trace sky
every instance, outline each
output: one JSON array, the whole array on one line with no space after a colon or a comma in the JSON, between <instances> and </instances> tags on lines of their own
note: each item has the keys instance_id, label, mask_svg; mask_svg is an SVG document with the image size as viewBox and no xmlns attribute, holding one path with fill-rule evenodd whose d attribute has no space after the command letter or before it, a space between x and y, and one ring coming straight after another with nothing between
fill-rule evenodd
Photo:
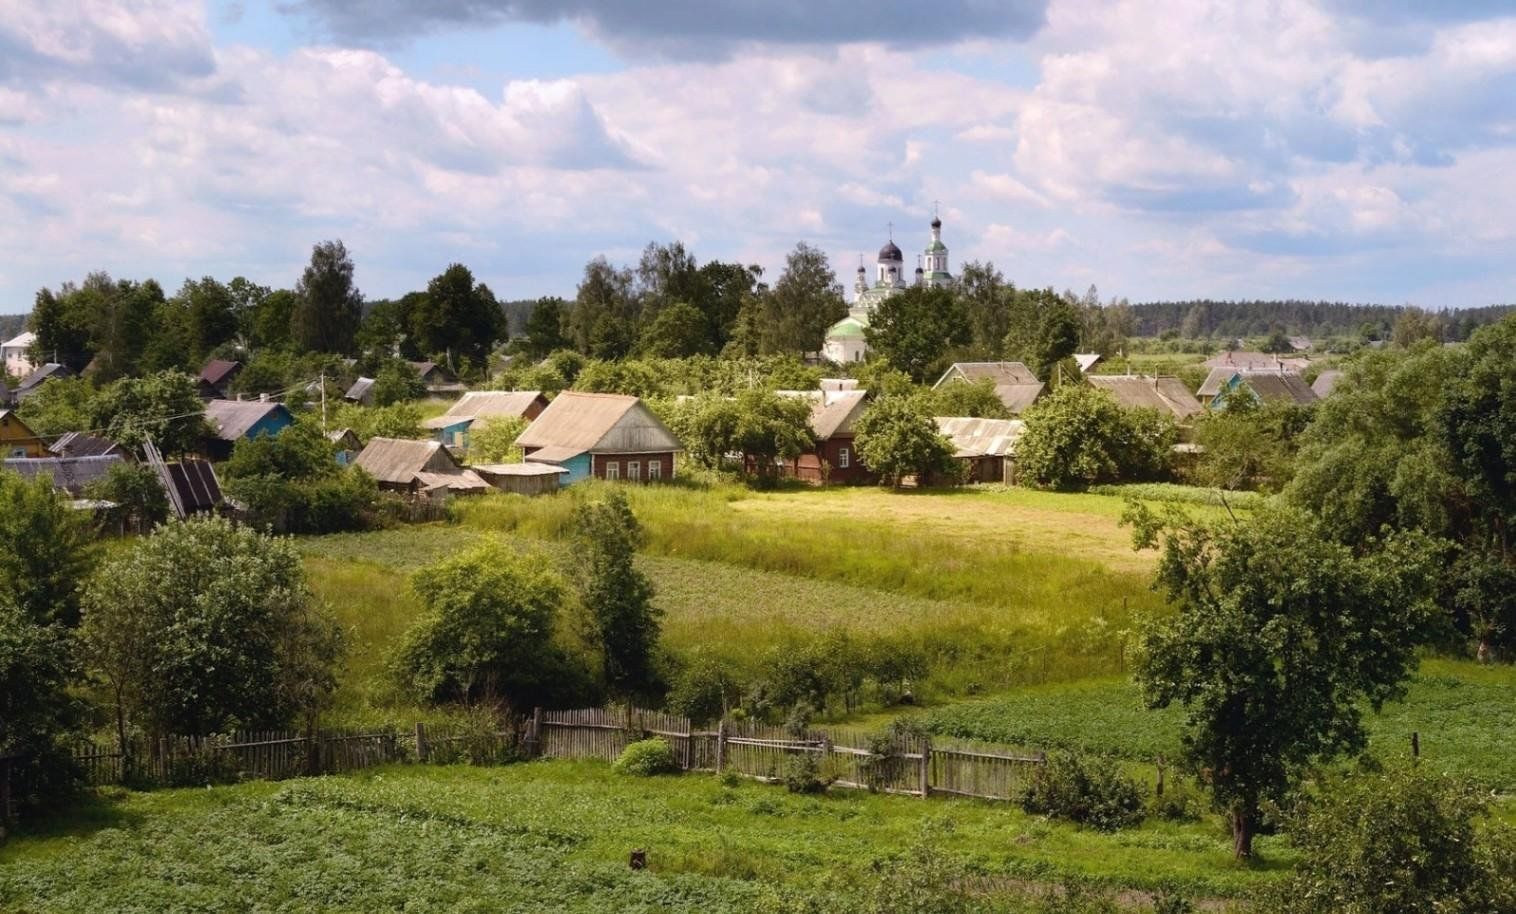
<instances>
[{"instance_id":1,"label":"sky","mask_svg":"<svg viewBox=\"0 0 1516 914\"><path fill-rule=\"evenodd\" d=\"M171 293L186 277L243 275L272 287L292 286L314 243L340 237L354 255L358 283L369 298L399 296L460 261L504 299L571 294L588 258L633 264L647 242L681 240L700 258L761 264L772 282L798 240L826 250L843 283L892 235L912 265L938 210L954 273L966 259L991 260L1013 283L1144 299L1292 297L1453 307L1516 302L1516 0L1422 3L1415 0L938 0L930 5L896 0L666 0L0 0L0 314L28 311L35 292L102 268L118 278L158 278Z\"/></svg>"}]
</instances>

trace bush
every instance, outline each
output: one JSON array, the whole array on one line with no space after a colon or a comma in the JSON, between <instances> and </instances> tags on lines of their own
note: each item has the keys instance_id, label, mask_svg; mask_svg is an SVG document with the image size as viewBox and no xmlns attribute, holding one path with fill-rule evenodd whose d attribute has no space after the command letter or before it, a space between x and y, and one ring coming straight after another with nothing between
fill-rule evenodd
<instances>
[{"instance_id":1,"label":"bush","mask_svg":"<svg viewBox=\"0 0 1516 914\"><path fill-rule=\"evenodd\" d=\"M1191 822L1200 820L1206 812L1207 802L1200 792L1181 781L1176 780L1168 785L1164 793L1151 796L1148 802L1148 814L1155 818L1177 822Z\"/></svg>"},{"instance_id":2,"label":"bush","mask_svg":"<svg viewBox=\"0 0 1516 914\"><path fill-rule=\"evenodd\" d=\"M1173 421L1150 410L1123 409L1108 392L1077 384L1067 384L1028 409L1024 415L1026 430L1017 447L1018 470L1025 478L1043 487L1062 490L1082 489L1094 484L1153 480L1168 474L1170 449L1177 435Z\"/></svg>"},{"instance_id":3,"label":"bush","mask_svg":"<svg viewBox=\"0 0 1516 914\"><path fill-rule=\"evenodd\" d=\"M662 738L652 738L632 743L626 747L611 767L620 774L644 777L680 771L675 759L670 744Z\"/></svg>"},{"instance_id":4,"label":"bush","mask_svg":"<svg viewBox=\"0 0 1516 914\"><path fill-rule=\"evenodd\" d=\"M1144 816L1142 794L1137 783L1120 771L1115 762L1099 757L1083 757L1072 753L1058 752L1049 755L1046 762L1029 780L1018 800L1025 811L1073 822L1105 831L1110 831L1139 824Z\"/></svg>"},{"instance_id":5,"label":"bush","mask_svg":"<svg viewBox=\"0 0 1516 914\"><path fill-rule=\"evenodd\" d=\"M786 762L782 780L787 790L792 793L803 794L823 794L837 778L833 775L823 772L819 754L808 751L803 751L791 756Z\"/></svg>"}]
</instances>

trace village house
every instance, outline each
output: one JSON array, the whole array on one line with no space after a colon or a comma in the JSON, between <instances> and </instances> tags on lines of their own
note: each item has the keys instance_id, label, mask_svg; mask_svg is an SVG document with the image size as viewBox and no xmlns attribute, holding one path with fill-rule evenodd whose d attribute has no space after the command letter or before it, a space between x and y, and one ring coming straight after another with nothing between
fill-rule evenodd
<instances>
[{"instance_id":1,"label":"village house","mask_svg":"<svg viewBox=\"0 0 1516 914\"><path fill-rule=\"evenodd\" d=\"M1128 409L1152 409L1182 425L1187 424L1204 412L1204 408L1179 378L1129 375L1086 375L1084 380L1092 386L1110 393L1118 404Z\"/></svg>"},{"instance_id":2,"label":"village house","mask_svg":"<svg viewBox=\"0 0 1516 914\"><path fill-rule=\"evenodd\" d=\"M569 469L565 484L591 477L610 480L651 481L674 478L675 456L684 449L674 434L637 396L565 391L559 394L515 441L528 462L553 464Z\"/></svg>"},{"instance_id":3,"label":"village house","mask_svg":"<svg viewBox=\"0 0 1516 914\"><path fill-rule=\"evenodd\" d=\"M18 403L35 393L47 382L73 377L74 373L64 365L57 363L48 363L36 369L22 380L20 384L11 392L11 398L14 402Z\"/></svg>"},{"instance_id":4,"label":"village house","mask_svg":"<svg viewBox=\"0 0 1516 914\"><path fill-rule=\"evenodd\" d=\"M440 442L374 437L354 459L353 464L373 476L381 489L423 497L457 494L478 494L490 490L490 484L472 470L462 467Z\"/></svg>"},{"instance_id":5,"label":"village house","mask_svg":"<svg viewBox=\"0 0 1516 914\"><path fill-rule=\"evenodd\" d=\"M951 442L955 450L953 457L966 465L966 481L972 483L1015 482L1015 446L1025 429L1024 421L963 417L935 417L939 432Z\"/></svg>"},{"instance_id":6,"label":"village house","mask_svg":"<svg viewBox=\"0 0 1516 914\"><path fill-rule=\"evenodd\" d=\"M374 405L373 390L375 379L359 376L343 395L344 401L367 407Z\"/></svg>"},{"instance_id":7,"label":"village house","mask_svg":"<svg viewBox=\"0 0 1516 914\"><path fill-rule=\"evenodd\" d=\"M425 387L429 396L440 397L458 396L467 390L467 386L458 382L456 377L444 366L430 361L408 363L416 372L419 379Z\"/></svg>"},{"instance_id":8,"label":"village house","mask_svg":"<svg viewBox=\"0 0 1516 914\"><path fill-rule=\"evenodd\" d=\"M15 458L41 458L49 455L45 444L15 412L0 408L0 455L8 459Z\"/></svg>"},{"instance_id":9,"label":"village house","mask_svg":"<svg viewBox=\"0 0 1516 914\"><path fill-rule=\"evenodd\" d=\"M355 432L349 428L343 428L330 431L325 435L334 448L336 462L341 466L349 465L357 454L363 448L363 444Z\"/></svg>"},{"instance_id":10,"label":"village house","mask_svg":"<svg viewBox=\"0 0 1516 914\"><path fill-rule=\"evenodd\" d=\"M22 378L30 374L36 368L30 356L31 348L37 339L33 332L24 332L0 344L0 365L4 366L0 374L7 374L13 377Z\"/></svg>"},{"instance_id":11,"label":"village house","mask_svg":"<svg viewBox=\"0 0 1516 914\"><path fill-rule=\"evenodd\" d=\"M810 391L777 391L781 395L807 399L813 402L809 423L816 444L812 450L780 465L780 474L814 484L872 482L878 478L859 462L854 442L856 422L867 404L867 391L855 389L834 389Z\"/></svg>"},{"instance_id":12,"label":"village house","mask_svg":"<svg viewBox=\"0 0 1516 914\"><path fill-rule=\"evenodd\" d=\"M548 407L548 399L539 391L472 391L466 393L442 415L425 421L423 427L435 433L435 439L455 449L468 450L470 431L477 426L481 428L491 420L517 418L533 421Z\"/></svg>"},{"instance_id":13,"label":"village house","mask_svg":"<svg viewBox=\"0 0 1516 914\"><path fill-rule=\"evenodd\" d=\"M1229 401L1243 396L1259 404L1286 403L1309 405L1320 398L1298 373L1274 371L1243 371L1226 368L1213 368L1197 393L1197 397L1207 408L1224 409Z\"/></svg>"},{"instance_id":14,"label":"village house","mask_svg":"<svg viewBox=\"0 0 1516 914\"><path fill-rule=\"evenodd\" d=\"M199 394L203 400L229 399L231 394L231 384L242 371L242 362L216 359L208 361L202 369L198 378Z\"/></svg>"},{"instance_id":15,"label":"village house","mask_svg":"<svg viewBox=\"0 0 1516 914\"><path fill-rule=\"evenodd\" d=\"M1202 363L1207 369L1226 368L1244 371L1286 371L1303 372L1310 364L1310 359L1303 357L1283 357L1277 354L1240 350L1229 350L1218 354Z\"/></svg>"},{"instance_id":16,"label":"village house","mask_svg":"<svg viewBox=\"0 0 1516 914\"><path fill-rule=\"evenodd\" d=\"M1043 394L1046 386L1021 362L998 361L994 362L961 362L952 364L932 388L938 390L951 383L975 383L986 379L992 382L996 395L1012 415L1019 415Z\"/></svg>"},{"instance_id":17,"label":"village house","mask_svg":"<svg viewBox=\"0 0 1516 914\"><path fill-rule=\"evenodd\" d=\"M205 419L213 437L207 440L205 448L207 456L219 460L229 458L237 441L254 439L260 435L276 436L294 422L294 417L284 405L278 402L259 400L244 401L224 400L211 400L205 404Z\"/></svg>"}]
</instances>

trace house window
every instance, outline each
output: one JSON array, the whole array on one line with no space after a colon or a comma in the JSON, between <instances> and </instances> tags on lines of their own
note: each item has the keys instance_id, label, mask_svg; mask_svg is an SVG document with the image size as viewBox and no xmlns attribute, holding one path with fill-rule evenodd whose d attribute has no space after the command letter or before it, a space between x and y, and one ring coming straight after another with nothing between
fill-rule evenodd
<instances>
[{"instance_id":1,"label":"house window","mask_svg":"<svg viewBox=\"0 0 1516 914\"><path fill-rule=\"evenodd\" d=\"M641 465L639 461L629 461L627 465L627 476L629 481L639 482L641 478Z\"/></svg>"},{"instance_id":2,"label":"house window","mask_svg":"<svg viewBox=\"0 0 1516 914\"><path fill-rule=\"evenodd\" d=\"M846 447L841 447L838 451L838 468L845 469L850 466L850 450Z\"/></svg>"},{"instance_id":3,"label":"house window","mask_svg":"<svg viewBox=\"0 0 1516 914\"><path fill-rule=\"evenodd\" d=\"M18 447L12 449L9 455L12 458L24 458L28 456L25 448Z\"/></svg>"},{"instance_id":4,"label":"house window","mask_svg":"<svg viewBox=\"0 0 1516 914\"><path fill-rule=\"evenodd\" d=\"M657 481L661 479L661 460L654 460L649 463L648 468L649 481Z\"/></svg>"},{"instance_id":5,"label":"house window","mask_svg":"<svg viewBox=\"0 0 1516 914\"><path fill-rule=\"evenodd\" d=\"M610 461L605 464L604 473L604 478L608 480L619 480L620 476L620 462Z\"/></svg>"}]
</instances>

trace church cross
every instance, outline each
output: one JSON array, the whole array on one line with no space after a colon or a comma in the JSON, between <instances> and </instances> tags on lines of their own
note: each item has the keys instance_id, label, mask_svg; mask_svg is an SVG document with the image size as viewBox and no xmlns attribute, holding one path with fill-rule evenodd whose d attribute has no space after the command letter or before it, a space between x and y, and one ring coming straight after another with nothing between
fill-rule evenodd
<instances>
[{"instance_id":1,"label":"church cross","mask_svg":"<svg viewBox=\"0 0 1516 914\"><path fill-rule=\"evenodd\" d=\"M892 241L893 239L893 223L892 221L887 224L889 235L889 240Z\"/></svg>"},{"instance_id":2,"label":"church cross","mask_svg":"<svg viewBox=\"0 0 1516 914\"><path fill-rule=\"evenodd\" d=\"M934 200L934 217L940 217L939 208L940 210L940 201Z\"/></svg>"}]
</instances>

